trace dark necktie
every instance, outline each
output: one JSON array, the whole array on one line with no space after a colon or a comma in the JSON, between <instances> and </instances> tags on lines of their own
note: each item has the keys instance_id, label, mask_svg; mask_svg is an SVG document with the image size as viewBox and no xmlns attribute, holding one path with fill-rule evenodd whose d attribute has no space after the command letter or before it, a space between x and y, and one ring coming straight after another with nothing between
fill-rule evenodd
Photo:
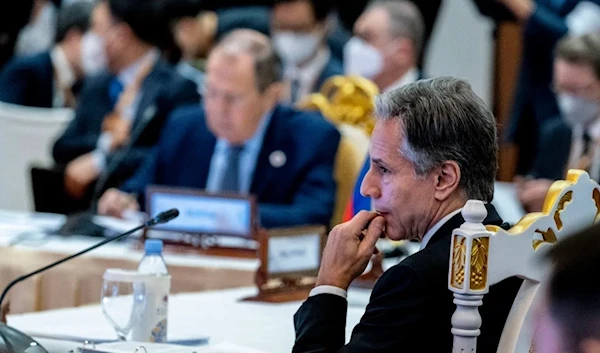
<instances>
[{"instance_id":1,"label":"dark necktie","mask_svg":"<svg viewBox=\"0 0 600 353\"><path fill-rule=\"evenodd\" d=\"M294 103L298 100L299 96L298 98L299 93L300 85L299 79L293 79L291 83L291 102Z\"/></svg>"},{"instance_id":2,"label":"dark necktie","mask_svg":"<svg viewBox=\"0 0 600 353\"><path fill-rule=\"evenodd\" d=\"M108 92L111 103L111 108L115 108L114 107L120 96L123 91L124 87L123 85L118 78L114 77L111 81L109 85L109 89Z\"/></svg>"},{"instance_id":3,"label":"dark necktie","mask_svg":"<svg viewBox=\"0 0 600 353\"><path fill-rule=\"evenodd\" d=\"M239 173L239 165L240 157L244 147L243 145L237 145L235 146L230 146L228 150L228 155L227 162L221 185L221 191L225 192L226 191L240 192Z\"/></svg>"}]
</instances>

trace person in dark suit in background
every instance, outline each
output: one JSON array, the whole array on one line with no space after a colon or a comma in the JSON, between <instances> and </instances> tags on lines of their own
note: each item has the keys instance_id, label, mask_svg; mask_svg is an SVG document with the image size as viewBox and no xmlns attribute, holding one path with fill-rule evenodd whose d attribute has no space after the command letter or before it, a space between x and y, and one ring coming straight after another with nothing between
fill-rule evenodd
<instances>
[{"instance_id":1,"label":"person in dark suit in background","mask_svg":"<svg viewBox=\"0 0 600 353\"><path fill-rule=\"evenodd\" d=\"M8 1L0 2L0 70L13 56L18 35L20 31L28 22L31 16L34 0L21 0L16 2Z\"/></svg>"},{"instance_id":2,"label":"person in dark suit in background","mask_svg":"<svg viewBox=\"0 0 600 353\"><path fill-rule=\"evenodd\" d=\"M93 5L86 2L72 4L60 9L57 20L56 44L51 51L31 56L16 57L7 63L0 74L0 101L27 106L48 108L55 107L74 107L76 103L76 95L77 91L74 87L83 77L85 73L82 52L87 50L85 34L89 26L91 12Z\"/></svg>"},{"instance_id":3,"label":"person in dark suit in background","mask_svg":"<svg viewBox=\"0 0 600 353\"><path fill-rule=\"evenodd\" d=\"M289 101L294 103L311 93L319 91L325 80L332 76L343 74L343 63L333 56L327 44L327 39L331 24L328 17L332 9L332 3L328 0L276 0L272 11L271 26L271 34L275 49L283 60L284 66L284 77L289 86Z\"/></svg>"},{"instance_id":4,"label":"person in dark suit in background","mask_svg":"<svg viewBox=\"0 0 600 353\"><path fill-rule=\"evenodd\" d=\"M568 36L558 42L554 64L554 90L558 98L560 114L545 124L541 130L540 145L534 165L526 178L517 178L519 200L528 212L541 211L550 186L555 180L564 179L568 169L586 169L594 181L600 179L600 33L591 33L580 36Z\"/></svg>"},{"instance_id":5,"label":"person in dark suit in background","mask_svg":"<svg viewBox=\"0 0 600 353\"><path fill-rule=\"evenodd\" d=\"M333 168L340 137L336 128L316 112L302 112L277 104L283 87L281 82L282 64L272 47L269 38L253 30L235 30L221 40L209 56L203 107L182 108L171 115L154 155L148 157L139 171L119 189L109 189L101 198L98 205L98 213L122 217L127 209L139 209L144 203L143 197L146 187L151 184L202 189L211 192L230 192L256 195L261 225L266 228L307 224L321 224L328 225L333 214L336 186L333 176Z\"/></svg>"},{"instance_id":6,"label":"person in dark suit in background","mask_svg":"<svg viewBox=\"0 0 600 353\"><path fill-rule=\"evenodd\" d=\"M93 11L92 30L98 51L96 58L101 66L104 62L107 69L85 81L74 118L54 145L52 153L56 164L64 167L64 176L55 187L39 187L46 192L38 198L34 189L36 208L51 208L62 213L69 213L88 208L91 200L107 187L118 185L133 174L158 139L167 115L179 105L199 102L199 96L193 82L184 79L162 60L158 48L169 31L154 19L156 15L153 1L141 0L101 0Z\"/></svg>"},{"instance_id":7,"label":"person in dark suit in background","mask_svg":"<svg viewBox=\"0 0 600 353\"><path fill-rule=\"evenodd\" d=\"M296 336L293 352L449 352L452 348L451 317L456 307L453 303L453 295L448 289L448 279L451 233L464 222L460 212L468 199L485 201L488 214L484 223L499 225L503 222L490 204L494 191L498 150L495 117L465 81L447 77L418 81L384 94L376 99L376 123L371 139L370 152L371 164L361 188L363 194L372 198L376 212L362 211L351 220L335 227L329 234L315 287L294 317ZM345 321L347 308L346 293L352 281L362 274L375 250L376 241L383 236L396 240L418 240L422 249L384 272L375 285L365 313L355 328L348 344L344 346ZM521 282L516 277L492 286L481 309L483 324L478 342L478 352L496 352L503 326Z\"/></svg>"},{"instance_id":8,"label":"person in dark suit in background","mask_svg":"<svg viewBox=\"0 0 600 353\"><path fill-rule=\"evenodd\" d=\"M551 120L560 113L556 98L552 91L553 53L557 41L569 32L567 17L582 0L473 0L482 14L490 17L499 22L504 21L519 21L523 26L523 49L519 75L513 101L513 105L509 123L504 137L508 142L512 142L518 145L519 151L517 166L517 174L525 174L532 168L539 142L540 133L543 124ZM599 0L589 0L595 3L600 4Z\"/></svg>"}]
</instances>

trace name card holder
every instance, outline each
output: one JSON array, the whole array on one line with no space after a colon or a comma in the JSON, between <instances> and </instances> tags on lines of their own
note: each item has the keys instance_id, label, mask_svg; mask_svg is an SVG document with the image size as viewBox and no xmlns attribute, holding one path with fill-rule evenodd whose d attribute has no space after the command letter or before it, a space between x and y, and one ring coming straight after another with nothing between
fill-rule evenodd
<instances>
[{"instance_id":1,"label":"name card holder","mask_svg":"<svg viewBox=\"0 0 600 353\"><path fill-rule=\"evenodd\" d=\"M142 245L146 239L161 239L168 249L177 252L185 252L200 253L210 255L249 258L257 258L257 237L258 221L255 197L251 195L244 195L224 193L212 194L198 189L171 187L151 185L146 189L146 210L152 216L167 207L179 209L180 214L178 218L166 224L156 226L149 230L144 231L141 240Z\"/></svg>"},{"instance_id":2,"label":"name card holder","mask_svg":"<svg viewBox=\"0 0 600 353\"><path fill-rule=\"evenodd\" d=\"M242 299L246 301L253 301L277 303L307 299L310 290L314 287L320 266L322 253L326 239L326 226L305 226L292 228L281 228L266 230L260 229L258 233L260 266L257 271L255 281L259 293L255 296Z\"/></svg>"}]
</instances>

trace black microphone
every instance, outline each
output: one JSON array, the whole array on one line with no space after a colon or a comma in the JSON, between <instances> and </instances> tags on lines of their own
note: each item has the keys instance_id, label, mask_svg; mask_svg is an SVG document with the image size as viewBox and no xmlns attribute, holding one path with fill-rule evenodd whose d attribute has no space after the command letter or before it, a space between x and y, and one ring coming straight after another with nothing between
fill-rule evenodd
<instances>
[{"instance_id":1,"label":"black microphone","mask_svg":"<svg viewBox=\"0 0 600 353\"><path fill-rule=\"evenodd\" d=\"M126 232L106 239L94 245L74 254L52 263L44 267L29 273L23 275L10 282L5 288L0 297L0 308L8 291L16 284L26 279L45 271L74 258L84 254L101 246L129 235L143 228L150 227L171 221L179 215L179 211L174 208L160 213L143 224Z\"/></svg>"}]
</instances>

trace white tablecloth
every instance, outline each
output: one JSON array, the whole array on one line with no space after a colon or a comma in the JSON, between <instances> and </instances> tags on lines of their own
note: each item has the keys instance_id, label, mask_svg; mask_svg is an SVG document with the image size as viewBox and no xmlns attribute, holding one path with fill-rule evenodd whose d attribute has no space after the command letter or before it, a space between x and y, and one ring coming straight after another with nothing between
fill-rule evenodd
<instances>
[{"instance_id":1,"label":"white tablecloth","mask_svg":"<svg viewBox=\"0 0 600 353\"><path fill-rule=\"evenodd\" d=\"M294 341L293 315L300 306L301 302L274 304L240 301L240 299L256 294L256 290L250 287L217 291L172 295L170 299L168 331L168 339L188 339L208 336L211 344L228 342L270 353L290 352ZM99 305L9 316L7 324L34 336L79 337L79 343L84 339L103 340L117 337L103 315ZM349 339L351 331L364 312L371 291L362 289L351 289L348 297L349 307L345 339Z\"/></svg>"}]
</instances>

